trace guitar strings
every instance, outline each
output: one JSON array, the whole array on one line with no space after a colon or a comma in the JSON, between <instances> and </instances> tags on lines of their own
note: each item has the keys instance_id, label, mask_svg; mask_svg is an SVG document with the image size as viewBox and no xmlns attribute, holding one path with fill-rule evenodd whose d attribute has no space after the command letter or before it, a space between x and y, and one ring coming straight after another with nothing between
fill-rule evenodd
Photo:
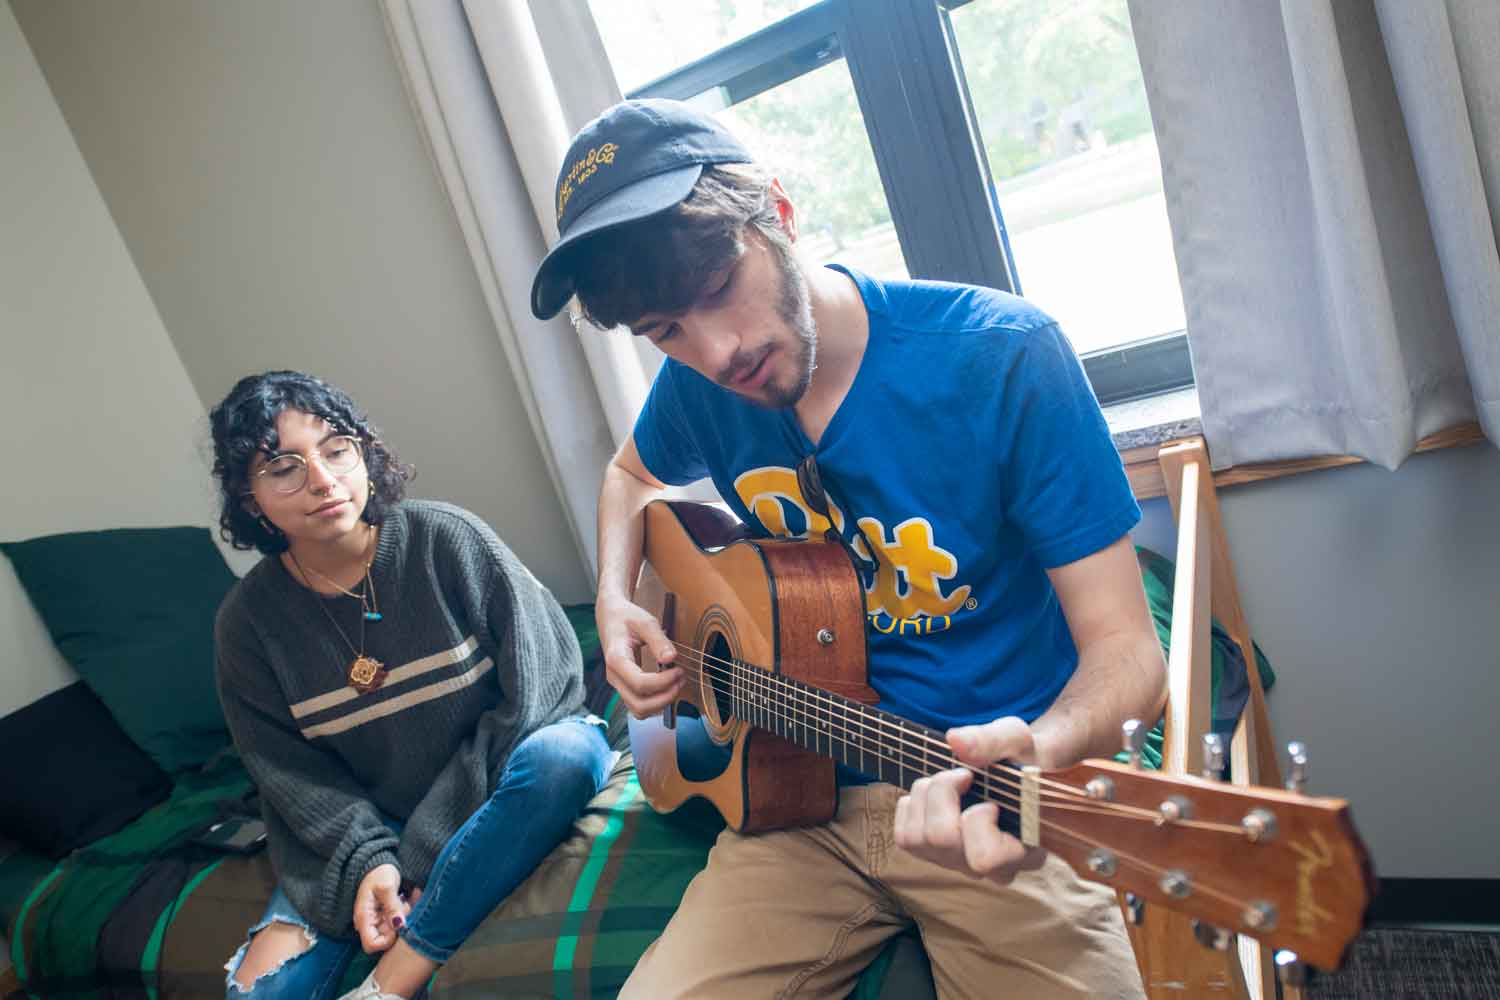
<instances>
[{"instance_id":1,"label":"guitar strings","mask_svg":"<svg viewBox=\"0 0 1500 1000\"><path fill-rule=\"evenodd\" d=\"M939 763L952 767L968 767L954 757L946 743L926 733L915 732L867 712L859 713L875 723L859 722L867 737L873 732L884 735L897 734L901 756L895 757L861 749L860 754L886 760L898 767L919 770L933 766L931 754L936 750ZM761 669L713 656L676 640L669 640L704 666L704 673L730 682L732 695L741 691L775 694L774 681L787 685L790 679ZM1043 797L1059 809L1067 802L1069 811L1118 816L1161 824L1161 814L1148 808L1091 800L1083 790L1064 782L1042 778ZM1011 765L995 764L984 770L969 768L975 776L976 787L1004 799L1008 805L1018 801L1019 780L1009 776L1020 772ZM1184 819L1173 822L1176 826L1242 835L1240 826L1199 820ZM848 707L815 688L809 687L804 690L793 688L792 693L847 711ZM846 725L838 725L830 716L825 726L805 721L800 724L826 731L831 727L830 740L840 733L854 732ZM782 713L774 717L791 722L798 721ZM925 746L907 737L918 736ZM997 784L1011 791L995 790Z\"/></svg>"},{"instance_id":2,"label":"guitar strings","mask_svg":"<svg viewBox=\"0 0 1500 1000\"><path fill-rule=\"evenodd\" d=\"M920 772L941 765L943 769L964 766L953 756L945 743L924 736L928 746L915 746L911 740L902 738L897 755L871 750L860 749L861 759L868 757ZM976 789L989 793L1012 808L1019 804L1019 781L969 768L976 778ZM1075 810L1118 814L1134 812L1136 818L1154 821L1159 818L1158 814L1140 807L1115 805L1112 809L1102 808L1105 804L1087 798L1075 802ZM766 673L753 669L742 676L751 683L734 687L735 695L754 687L761 691L769 692L773 690L760 675ZM879 734L882 728L888 733L904 734L905 730L890 722L876 718L877 726L862 722L858 726L868 732L864 735ZM1055 783L1070 794L1062 796L1050 791L1043 791L1047 798L1074 801L1080 797L1070 785ZM854 730L830 721L832 732L824 730L830 741ZM782 721L797 722L795 718L782 713L775 717ZM708 673L723 678L725 671L709 669ZM835 707L842 707L836 702L828 701Z\"/></svg>"},{"instance_id":3,"label":"guitar strings","mask_svg":"<svg viewBox=\"0 0 1500 1000\"><path fill-rule=\"evenodd\" d=\"M705 671L718 678L728 678L731 684L731 694L753 689L761 693L775 693L772 681L780 680L784 685L789 679L754 667L737 669L741 665L699 651L675 640L670 641L705 665L713 665L719 669ZM914 733L909 729L878 716L870 716L866 710L859 715L870 718L869 723L861 718L860 727L867 731L899 734L901 747L921 754L919 763L931 766L932 762L926 755L936 749L939 762L949 767L965 766L955 758L946 743L926 734ZM818 700L833 708L848 708L814 687L803 691L794 688L792 693L803 696L807 700ZM1083 796L1084 792L1064 783L1042 778L1042 784L1052 785L1072 796ZM1001 773L991 776L1015 789L1020 787L1020 780ZM848 726L834 723L830 716L827 723L837 732L850 732ZM996 764L998 770L1020 774L1013 766ZM910 734L920 736L926 745L917 745L909 738ZM899 760L892 760L899 767L914 766ZM882 756L872 751L862 751L878 758ZM783 713L780 718L791 722Z\"/></svg>"},{"instance_id":4,"label":"guitar strings","mask_svg":"<svg viewBox=\"0 0 1500 1000\"><path fill-rule=\"evenodd\" d=\"M1114 814L1125 814L1131 818L1137 812L1145 814L1141 818L1159 821L1159 815L1148 810L1108 803L1102 803L1089 799L1078 802L1074 796L1072 801L1052 803L1052 808L1075 812ZM1095 848L1104 848L1103 842L1063 826L1054 821L1043 818L1038 823L1051 834L1071 839ZM1134 855L1111 850L1119 862L1132 865L1154 876L1164 876L1167 870ZM1194 889L1201 894L1214 897L1233 906L1243 906L1244 902L1206 886L1198 886ZM1233 825L1203 823L1195 825L1240 835L1243 831ZM1018 806L1018 795L1008 791L1001 791L997 797L1004 800L1012 808ZM767 672L751 669L756 675Z\"/></svg>"},{"instance_id":5,"label":"guitar strings","mask_svg":"<svg viewBox=\"0 0 1500 1000\"><path fill-rule=\"evenodd\" d=\"M1050 834L1078 842L1092 848L1109 850L1120 864L1131 865L1155 877L1164 876L1168 870L1135 855L1108 848L1103 842L1043 817L1038 824ZM1052 803L1052 808L1075 812L1123 814L1128 818L1134 818L1133 813L1140 812L1153 821L1159 820L1159 815L1148 810L1089 799L1078 800L1077 796L1062 796L1066 801ZM1194 891L1199 895L1212 897L1231 906L1242 907L1247 902L1204 885L1194 885ZM711 661L734 666L732 662L701 654L682 643L672 640L680 648L700 656L698 662L708 668ZM1012 808L1019 807L1019 795L1005 789L997 794ZM739 675L744 679L762 683L763 679L754 675L774 676L752 667ZM1239 827L1222 824L1193 824L1240 834L1244 833ZM719 665L717 677L726 677L725 671ZM764 691L772 690L769 685L759 683ZM1061 783L1061 787L1072 790L1072 786ZM976 780L984 777L976 772ZM1184 821L1175 825L1189 825ZM731 672L729 680L735 679ZM692 672L687 666L685 672Z\"/></svg>"}]
</instances>

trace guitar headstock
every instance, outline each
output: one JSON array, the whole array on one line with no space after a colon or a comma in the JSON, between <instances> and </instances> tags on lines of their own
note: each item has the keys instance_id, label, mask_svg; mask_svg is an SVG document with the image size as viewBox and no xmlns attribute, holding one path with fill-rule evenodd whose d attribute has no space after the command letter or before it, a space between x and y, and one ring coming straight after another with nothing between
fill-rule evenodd
<instances>
[{"instance_id":1,"label":"guitar headstock","mask_svg":"<svg viewBox=\"0 0 1500 1000\"><path fill-rule=\"evenodd\" d=\"M1171 776L1092 759L1069 769L1045 773L1041 801L1042 845L1070 862L1081 875L1232 932L1249 935L1275 948L1293 950L1301 960L1325 969L1335 968L1360 928L1375 888L1373 870L1344 800L1263 787L1234 785L1200 778Z\"/></svg>"}]
</instances>

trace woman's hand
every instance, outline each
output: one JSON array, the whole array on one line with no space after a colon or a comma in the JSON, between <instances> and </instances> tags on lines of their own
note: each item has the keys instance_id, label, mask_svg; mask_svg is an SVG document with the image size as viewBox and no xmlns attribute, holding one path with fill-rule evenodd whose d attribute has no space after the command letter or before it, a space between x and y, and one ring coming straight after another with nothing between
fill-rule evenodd
<instances>
[{"instance_id":1,"label":"woman's hand","mask_svg":"<svg viewBox=\"0 0 1500 1000\"><path fill-rule=\"evenodd\" d=\"M400 923L410 911L410 906L400 894L401 874L395 865L387 863L372 869L360 883L354 903L353 923L365 952L371 954L384 952L395 944Z\"/></svg>"}]
</instances>

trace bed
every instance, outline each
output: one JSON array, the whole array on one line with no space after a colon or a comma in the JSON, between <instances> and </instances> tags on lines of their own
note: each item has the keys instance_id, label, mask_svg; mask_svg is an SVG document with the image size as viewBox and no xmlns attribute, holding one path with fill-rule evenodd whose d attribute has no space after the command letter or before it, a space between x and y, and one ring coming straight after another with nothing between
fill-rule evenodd
<instances>
[{"instance_id":1,"label":"bed","mask_svg":"<svg viewBox=\"0 0 1500 1000\"><path fill-rule=\"evenodd\" d=\"M183 691L180 676L164 701L138 706L139 673L165 656L159 633L177 627L187 636L170 653L176 672L202 681L211 674L211 612L232 580L203 529L176 528L84 533L3 545L59 647L83 678L71 699L94 698L107 708L83 724L34 719L32 732L7 737L36 745L48 763L75 753L90 774L105 760L123 760L139 745L169 779L144 810L99 837L76 831L67 851L55 857L34 849L0 846L0 928L7 936L15 986L37 997L222 997L225 962L262 910L275 882L266 854L228 854L192 842L206 827L225 817L255 812L254 787L201 699L203 683ZM664 927L723 823L705 806L660 816L644 802L627 752L566 839L515 894L487 919L434 981L431 996L613 997L640 955ZM935 995L917 937L909 933L895 939L864 974L852 995L859 999ZM1233 638L1215 626L1211 642L1213 727L1231 731L1248 695L1246 662ZM625 712L604 681L589 605L567 608L584 649L590 708L607 719L613 745L628 751ZM1143 581L1161 640L1171 642L1173 565L1159 555L1139 549ZM344 983L352 989L374 962L362 957L347 972ZM146 653L126 649L139 641L143 614L151 625ZM1160 729L1146 747L1148 764L1160 762ZM97 781L106 792L132 778L108 774ZM195 707L198 718L162 719L180 706ZM118 686L122 662L133 663L135 682ZM115 578L87 581L100 565L113 565ZM1271 682L1270 665L1257 655L1262 679ZM105 736L116 741L113 749L94 745ZM15 719L0 720L0 736ZM67 741L47 736L71 730Z\"/></svg>"},{"instance_id":2,"label":"bed","mask_svg":"<svg viewBox=\"0 0 1500 1000\"><path fill-rule=\"evenodd\" d=\"M58 648L82 679L0 720L0 739L12 761L34 761L36 766L7 768L0 781L0 922L12 968L0 982L0 997L15 989L36 997L218 997L224 994L224 963L259 916L276 883L266 853L239 854L201 846L194 839L219 820L257 812L254 788L228 740L212 689L212 615L233 579L204 528L167 528L75 533L1 545ZM432 984L432 996L614 996L642 952L666 925L691 877L700 870L722 822L706 806L659 816L643 799L627 752L566 839L475 934ZM604 680L591 605L566 608L584 649L588 708L607 719L612 744L628 752L626 714ZM916 996L903 976L927 977L915 937L893 943L858 983L857 997ZM345 974L351 989L374 963L362 957Z\"/></svg>"}]
</instances>

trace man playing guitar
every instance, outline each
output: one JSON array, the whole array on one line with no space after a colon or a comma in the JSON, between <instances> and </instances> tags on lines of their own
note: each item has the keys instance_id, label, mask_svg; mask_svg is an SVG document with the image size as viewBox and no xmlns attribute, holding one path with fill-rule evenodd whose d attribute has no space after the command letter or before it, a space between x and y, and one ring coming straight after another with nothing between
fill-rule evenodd
<instances>
[{"instance_id":1,"label":"man playing guitar","mask_svg":"<svg viewBox=\"0 0 1500 1000\"><path fill-rule=\"evenodd\" d=\"M632 594L642 562L643 508L666 488L707 478L756 535L835 535L848 547L866 593L868 682L883 709L945 732L957 758L976 767L1002 759L1054 769L1117 750L1123 720L1158 718L1165 700L1165 668L1128 534L1140 514L1082 366L1055 322L1022 299L979 286L878 280L846 267L806 268L793 252L799 221L790 197L715 120L676 102L648 100L617 104L575 136L558 179L559 242L539 268L532 311L546 319L576 295L584 317L604 329L624 324L668 355L635 427L607 470L599 502L598 624L609 678L637 719L660 713L677 700L685 671L670 667L678 649ZM842 996L889 937L914 922L921 931L940 996L1140 997L1143 991L1113 890L1079 878L1068 864L1001 831L994 804L960 805L972 774L961 768L917 781L910 792L842 768L837 816L824 825L747 835L725 830L666 930L640 961L622 997ZM636 661L643 649L668 670L644 671Z\"/></svg>"}]
</instances>

